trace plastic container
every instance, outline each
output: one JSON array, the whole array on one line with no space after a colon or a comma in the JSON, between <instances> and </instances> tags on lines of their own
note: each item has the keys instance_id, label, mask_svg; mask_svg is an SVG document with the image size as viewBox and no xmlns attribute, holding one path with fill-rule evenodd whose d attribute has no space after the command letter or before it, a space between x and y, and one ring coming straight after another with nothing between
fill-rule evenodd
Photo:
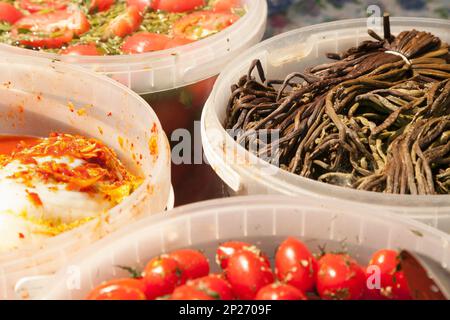
<instances>
[{"instance_id":1,"label":"plastic container","mask_svg":"<svg viewBox=\"0 0 450 320\"><path fill-rule=\"evenodd\" d=\"M46 136L51 132L76 133L100 139L107 145L113 148L127 167L144 177L144 181L138 189L117 206L111 209L99 218L91 221L80 227L46 240L37 247L25 247L7 254L0 254L0 299L13 297L15 282L22 277L51 273L60 268L72 254L123 225L143 216L161 212L173 206L173 200L170 196L170 152L167 139L153 110L135 93L111 79L92 73L80 68L45 59L26 57L1 57L0 62L0 134Z\"/></svg>"},{"instance_id":2,"label":"plastic container","mask_svg":"<svg viewBox=\"0 0 450 320\"><path fill-rule=\"evenodd\" d=\"M425 254L441 264L446 269L450 269L450 236L423 224L383 212L378 212L368 215L366 206L358 206L337 202L325 201L321 203L308 197L274 196L253 196L222 199L193 204L175 209L168 218L150 217L139 224L131 225L115 234L100 241L75 257L50 280L53 285L44 289L41 299L83 299L91 289L105 280L127 276L127 272L114 266L121 265L142 267L154 256L180 248L190 247L203 250L213 266L212 271L220 271L214 263L214 254L219 243L229 240L242 240L257 244L272 260L276 247L288 236L295 236L304 241L313 252L319 253L318 245L326 245L327 250L341 249L344 242L348 252L362 264L367 263L371 254L380 248L408 249Z\"/></svg>"},{"instance_id":3,"label":"plastic container","mask_svg":"<svg viewBox=\"0 0 450 320\"><path fill-rule=\"evenodd\" d=\"M211 91L217 75L231 59L253 45L259 42L264 34L267 17L267 5L265 0L242 0L241 4L246 9L247 13L233 25L214 35L188 45L167 50L134 55L93 57L83 56L67 56L29 50L0 43L0 54L15 54L44 57L75 64L108 76L127 86L142 96L150 104L160 120L169 140L173 131L179 128L187 129L191 136L195 135L194 121L199 120L203 106ZM215 198L223 195L223 183L214 173L209 166L186 163L172 165L174 188L178 205L205 199ZM192 186L197 186L196 190L192 193ZM178 142L174 141L172 147Z\"/></svg>"},{"instance_id":4,"label":"plastic container","mask_svg":"<svg viewBox=\"0 0 450 320\"><path fill-rule=\"evenodd\" d=\"M204 151L209 162L216 172L236 194L278 194L299 195L303 194L323 198L336 198L379 206L384 210L391 210L408 217L417 219L445 231L450 233L450 195L417 196L405 195L393 195L349 189L315 181L284 171L261 160L236 143L226 132L223 127L227 103L230 96L230 87L241 76L247 73L251 60L260 59L268 79L280 79L294 71L329 61L324 54L328 52L341 52L370 38L367 33L367 27L373 28L379 35L384 32L368 24L369 19L355 19L321 24L291 31L269 39L240 55L224 69L217 81L203 111L201 127ZM450 43L450 20L412 18L391 18L391 28L393 35L408 29L426 30L438 36L445 42Z\"/></svg>"}]
</instances>

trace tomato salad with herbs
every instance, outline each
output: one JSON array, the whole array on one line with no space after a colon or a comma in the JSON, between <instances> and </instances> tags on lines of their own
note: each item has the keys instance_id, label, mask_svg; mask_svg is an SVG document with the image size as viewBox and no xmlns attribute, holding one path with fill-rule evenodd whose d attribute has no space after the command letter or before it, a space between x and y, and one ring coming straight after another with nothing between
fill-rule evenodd
<instances>
[{"instance_id":1,"label":"tomato salad with herbs","mask_svg":"<svg viewBox=\"0 0 450 320\"><path fill-rule=\"evenodd\" d=\"M62 54L79 55L111 55L134 54L162 50L187 44L217 33L235 23L245 12L238 0L0 0L0 42L25 48Z\"/></svg>"},{"instance_id":2,"label":"tomato salad with herbs","mask_svg":"<svg viewBox=\"0 0 450 320\"><path fill-rule=\"evenodd\" d=\"M151 300L155 299L184 300L307 300L315 299L338 300L384 299L399 300L411 300L410 290L400 264L399 252L389 249L379 250L373 254L367 266L362 266L346 252L327 252L322 248L321 253L317 255L312 254L307 246L297 238L287 237L276 250L273 266L266 254L253 244L240 241L230 241L220 244L216 251L216 262L223 272L211 274L209 260L199 251L191 249L181 249L153 258L141 272L128 267L121 267L131 272L132 277L116 279L104 282L90 292L86 299L95 300ZM368 285L374 276L375 270L379 270L379 286Z\"/></svg>"}]
</instances>

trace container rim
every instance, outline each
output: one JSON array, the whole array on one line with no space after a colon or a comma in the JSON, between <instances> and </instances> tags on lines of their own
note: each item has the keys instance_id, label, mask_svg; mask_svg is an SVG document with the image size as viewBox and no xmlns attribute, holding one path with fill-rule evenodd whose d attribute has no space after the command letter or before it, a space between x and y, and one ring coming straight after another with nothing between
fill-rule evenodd
<instances>
[{"instance_id":1,"label":"container rim","mask_svg":"<svg viewBox=\"0 0 450 320\"><path fill-rule=\"evenodd\" d=\"M260 53L266 52L269 45L282 41L286 38L293 37L302 33L329 30L330 34L337 32L340 28L345 29L367 26L367 18L359 18L357 19L349 19L323 23L300 28L286 32L263 41L234 58L221 73L216 81L212 92L203 110L201 122L202 139L205 147L205 153L209 161L214 164L214 168L221 178L236 192L241 189L240 176L253 178L258 177L258 182L280 193L292 195L307 194L317 196L322 196L348 200L364 203L370 203L381 206L391 206L396 208L429 207L450 206L450 195L409 195L389 194L352 189L321 182L294 174L272 165L249 152L245 148L238 144L228 135L219 119L214 106L217 93L223 90L230 91L226 81L231 75L236 76L236 72L244 66L248 66L252 59ZM391 26L408 23L415 28L420 28L417 24L426 24L430 26L450 27L450 20L429 18L391 17ZM245 166L233 163L226 163L223 149L224 145L233 146L236 153L250 160L250 165L247 161ZM222 136L220 143L221 147L212 144L210 132L211 128L215 130L219 130ZM258 168L262 166L269 166L278 172L274 175L260 175ZM226 173L221 173L216 169L220 165Z\"/></svg>"}]
</instances>

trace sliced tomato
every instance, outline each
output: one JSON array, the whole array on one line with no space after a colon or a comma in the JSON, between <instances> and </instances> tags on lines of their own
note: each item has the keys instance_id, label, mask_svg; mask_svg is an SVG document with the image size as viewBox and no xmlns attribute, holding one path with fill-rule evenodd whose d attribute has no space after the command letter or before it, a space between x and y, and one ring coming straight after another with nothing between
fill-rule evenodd
<instances>
[{"instance_id":1,"label":"sliced tomato","mask_svg":"<svg viewBox=\"0 0 450 320\"><path fill-rule=\"evenodd\" d=\"M0 2L0 22L7 22L11 24L13 24L18 20L23 17L23 14L11 4L7 3Z\"/></svg>"},{"instance_id":2,"label":"sliced tomato","mask_svg":"<svg viewBox=\"0 0 450 320\"><path fill-rule=\"evenodd\" d=\"M145 12L150 6L153 1L154 0L126 0L127 5L130 6L136 6L139 10L141 12Z\"/></svg>"},{"instance_id":3,"label":"sliced tomato","mask_svg":"<svg viewBox=\"0 0 450 320\"><path fill-rule=\"evenodd\" d=\"M91 13L96 12L101 12L109 10L112 5L114 4L115 0L91 0L89 7L89 10Z\"/></svg>"},{"instance_id":4,"label":"sliced tomato","mask_svg":"<svg viewBox=\"0 0 450 320\"><path fill-rule=\"evenodd\" d=\"M206 2L205 0L182 0L184 1L176 0L152 0L151 3L151 8L155 10L159 10L169 12L184 12L191 11L195 9L200 7L205 6Z\"/></svg>"},{"instance_id":5,"label":"sliced tomato","mask_svg":"<svg viewBox=\"0 0 450 320\"><path fill-rule=\"evenodd\" d=\"M70 0L20 0L19 2L19 6L23 9L28 11L32 13L43 11L48 9L53 10L59 10L66 9L69 4L70 4Z\"/></svg>"},{"instance_id":6,"label":"sliced tomato","mask_svg":"<svg viewBox=\"0 0 450 320\"><path fill-rule=\"evenodd\" d=\"M228 241L223 243L217 248L216 253L216 262L222 269L226 269L229 263L229 259L237 252L244 250L250 251L263 259L268 267L270 268L270 262L267 256L257 247L246 242L238 241Z\"/></svg>"},{"instance_id":7,"label":"sliced tomato","mask_svg":"<svg viewBox=\"0 0 450 320\"><path fill-rule=\"evenodd\" d=\"M148 52L162 50L166 47L167 44L170 40L170 38L164 35L154 33L146 32L140 32L130 36L126 38L121 48L122 51L127 54L135 54Z\"/></svg>"},{"instance_id":8,"label":"sliced tomato","mask_svg":"<svg viewBox=\"0 0 450 320\"><path fill-rule=\"evenodd\" d=\"M73 45L68 47L60 52L61 54L66 55L70 55L93 56L97 56L102 55L102 53L98 47L93 43L89 43L91 44L83 44Z\"/></svg>"},{"instance_id":9,"label":"sliced tomato","mask_svg":"<svg viewBox=\"0 0 450 320\"><path fill-rule=\"evenodd\" d=\"M273 283L275 284L270 284L260 289L256 295L255 300L307 300L307 299L303 292L293 286L287 284L279 283Z\"/></svg>"},{"instance_id":10,"label":"sliced tomato","mask_svg":"<svg viewBox=\"0 0 450 320\"><path fill-rule=\"evenodd\" d=\"M194 279L206 276L209 274L209 263L207 259L201 252L197 250L187 249L182 249L171 252L168 256L177 261L183 273L183 276L187 279Z\"/></svg>"},{"instance_id":11,"label":"sliced tomato","mask_svg":"<svg viewBox=\"0 0 450 320\"><path fill-rule=\"evenodd\" d=\"M193 42L192 40L184 38L178 37L174 37L168 41L164 49L167 49L182 46Z\"/></svg>"},{"instance_id":12,"label":"sliced tomato","mask_svg":"<svg viewBox=\"0 0 450 320\"><path fill-rule=\"evenodd\" d=\"M40 14L38 13L29 15L24 17L15 23L14 27L17 29L26 29L34 33L48 33L46 34L56 33L60 31L72 31L75 35L80 35L90 30L90 24L85 14L80 11L70 12L65 10L61 10L50 13Z\"/></svg>"},{"instance_id":13,"label":"sliced tomato","mask_svg":"<svg viewBox=\"0 0 450 320\"><path fill-rule=\"evenodd\" d=\"M26 16L16 22L11 32L13 37L22 44L31 47L58 48L71 41L74 35L80 35L88 31L90 27L89 23L85 14L79 11L71 12L61 10L50 13L41 14L37 13Z\"/></svg>"},{"instance_id":14,"label":"sliced tomato","mask_svg":"<svg viewBox=\"0 0 450 320\"><path fill-rule=\"evenodd\" d=\"M210 9L214 12L231 12L233 8L234 9L240 7L240 1L238 0L214 0L216 1L212 1L211 5L212 9Z\"/></svg>"},{"instance_id":15,"label":"sliced tomato","mask_svg":"<svg viewBox=\"0 0 450 320\"><path fill-rule=\"evenodd\" d=\"M144 292L145 288L144 284L141 279L131 279L126 278L122 279L117 279L105 282L100 285L92 290L86 299L89 300L145 300L146 298Z\"/></svg>"},{"instance_id":16,"label":"sliced tomato","mask_svg":"<svg viewBox=\"0 0 450 320\"><path fill-rule=\"evenodd\" d=\"M209 11L199 11L187 15L173 24L173 32L175 36L182 37L192 40L198 40L216 33L228 27L237 21L239 18L238 16L230 13L216 13Z\"/></svg>"},{"instance_id":17,"label":"sliced tomato","mask_svg":"<svg viewBox=\"0 0 450 320\"><path fill-rule=\"evenodd\" d=\"M109 23L104 34L104 38L109 38L117 36L122 38L136 31L139 27L141 23L143 18L141 13L136 6L129 6L124 13L119 15L111 21Z\"/></svg>"}]
</instances>

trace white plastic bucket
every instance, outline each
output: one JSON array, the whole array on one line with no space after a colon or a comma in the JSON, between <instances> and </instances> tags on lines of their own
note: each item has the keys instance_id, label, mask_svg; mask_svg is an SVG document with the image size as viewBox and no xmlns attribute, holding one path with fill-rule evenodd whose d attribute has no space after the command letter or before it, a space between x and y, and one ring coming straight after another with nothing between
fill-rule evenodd
<instances>
[{"instance_id":1,"label":"white plastic bucket","mask_svg":"<svg viewBox=\"0 0 450 320\"><path fill-rule=\"evenodd\" d=\"M177 208L167 217L149 217L137 224L130 225L115 234L103 239L75 257L52 278L48 279L49 287L43 287L41 299L83 299L91 289L103 281L128 276L127 272L120 269L116 265L122 265L141 268L154 256L180 248L194 248L203 250L213 267L215 250L220 243L229 240L247 241L258 245L272 260L276 247L288 236L294 236L304 241L313 252L319 253L319 245L326 245L327 250L342 250L343 241L350 254L363 264L367 263L371 254L382 248L407 249L426 255L438 262L446 269L450 269L450 236L426 225L381 211L377 212L372 208L365 206L332 201L317 202L317 200L302 196L293 197L271 195L273 196L256 196L238 197L208 201ZM211 271L219 271L216 265Z\"/></svg>"},{"instance_id":2,"label":"white plastic bucket","mask_svg":"<svg viewBox=\"0 0 450 320\"><path fill-rule=\"evenodd\" d=\"M104 215L77 228L46 240L38 246L25 247L0 256L0 299L13 297L16 281L25 276L48 274L57 270L78 250L89 245L97 239L142 216L161 212L173 206L173 200L170 196L170 152L167 139L155 114L142 98L125 87L112 80L76 67L49 60L22 56L22 57L0 57L0 134L46 136L51 132L75 133L97 138L116 151L119 157L127 167L145 177L142 185L131 195ZM149 141L152 139L155 152L150 150Z\"/></svg>"},{"instance_id":3,"label":"white plastic bucket","mask_svg":"<svg viewBox=\"0 0 450 320\"><path fill-rule=\"evenodd\" d=\"M369 19L356 19L321 24L291 31L267 40L248 50L230 63L221 73L203 110L201 126L203 146L207 159L216 172L236 194L279 194L316 196L322 199L335 198L375 205L385 210L390 210L408 217L414 218L450 233L450 195L417 196L407 195L394 195L355 190L323 183L295 175L268 164L247 151L235 142L225 131L223 127L226 107L230 94L230 86L238 80L242 75L247 73L250 63L255 59L260 59L268 79L280 79L292 72L328 61L325 52L341 52L370 38L367 33ZM450 44L450 20L415 18L391 18L391 29L393 34L412 29L428 31ZM380 30L374 29L380 34Z\"/></svg>"},{"instance_id":4,"label":"white plastic bucket","mask_svg":"<svg viewBox=\"0 0 450 320\"><path fill-rule=\"evenodd\" d=\"M0 43L0 53L7 54L41 57L60 60L64 62L72 63L109 76L127 86L139 94L145 94L173 89L203 80L216 75L221 71L228 61L244 50L260 41L264 33L267 16L267 5L265 0L242 0L241 5L247 10L246 14L231 26L212 36L190 44L166 50L133 55L101 56L78 56L62 55L25 49Z\"/></svg>"}]
</instances>

